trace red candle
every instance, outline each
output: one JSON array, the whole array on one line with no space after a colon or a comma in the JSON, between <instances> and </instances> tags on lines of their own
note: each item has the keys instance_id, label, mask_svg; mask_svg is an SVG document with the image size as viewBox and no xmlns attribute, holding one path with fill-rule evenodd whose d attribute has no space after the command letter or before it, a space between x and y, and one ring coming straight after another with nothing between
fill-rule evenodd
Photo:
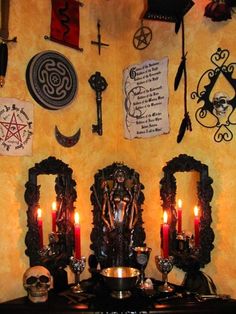
<instances>
[{"instance_id":1,"label":"red candle","mask_svg":"<svg viewBox=\"0 0 236 314\"><path fill-rule=\"evenodd\" d=\"M57 210L57 206L56 202L53 202L52 205L52 232L56 232L56 218Z\"/></svg>"},{"instance_id":2,"label":"red candle","mask_svg":"<svg viewBox=\"0 0 236 314\"><path fill-rule=\"evenodd\" d=\"M178 233L182 233L182 201L180 198L178 201L177 217L178 229L177 227Z\"/></svg>"},{"instance_id":3,"label":"red candle","mask_svg":"<svg viewBox=\"0 0 236 314\"><path fill-rule=\"evenodd\" d=\"M194 209L194 223L195 239L195 247L199 247L199 210L197 206L195 206Z\"/></svg>"},{"instance_id":4,"label":"red candle","mask_svg":"<svg viewBox=\"0 0 236 314\"><path fill-rule=\"evenodd\" d=\"M163 218L162 232L163 236L163 257L166 258L169 256L169 226L167 222L168 220L168 216L166 211L164 211Z\"/></svg>"},{"instance_id":5,"label":"red candle","mask_svg":"<svg viewBox=\"0 0 236 314\"><path fill-rule=\"evenodd\" d=\"M37 211L37 219L39 234L39 245L40 249L43 248L43 228L42 215L42 211L39 207Z\"/></svg>"},{"instance_id":6,"label":"red candle","mask_svg":"<svg viewBox=\"0 0 236 314\"><path fill-rule=\"evenodd\" d=\"M80 232L79 215L77 211L75 214L74 220L75 219L74 229L75 241L75 249L74 247L75 253L75 258L80 259L81 257L81 249L80 236Z\"/></svg>"}]
</instances>

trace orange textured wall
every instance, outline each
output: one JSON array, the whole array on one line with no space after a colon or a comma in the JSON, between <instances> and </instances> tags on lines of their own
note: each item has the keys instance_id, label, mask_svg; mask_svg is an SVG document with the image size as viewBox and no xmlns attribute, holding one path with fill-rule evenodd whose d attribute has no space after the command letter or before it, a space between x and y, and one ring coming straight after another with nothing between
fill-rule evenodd
<instances>
[{"instance_id":1,"label":"orange textured wall","mask_svg":"<svg viewBox=\"0 0 236 314\"><path fill-rule=\"evenodd\" d=\"M49 35L51 7L49 0L37 0L20 1L12 0L10 12L10 36L17 36L19 42L9 45L9 61L5 85L0 91L1 97L13 97L33 103L35 128L33 142L33 155L26 157L0 157L1 170L0 181L1 192L0 203L0 283L0 302L25 295L22 283L22 276L29 264L28 258L25 254L26 214L27 207L24 198L25 184L28 180L28 169L49 156L54 156L72 167L78 195L75 207L80 211L82 234L82 254L89 257L90 234L92 226L92 217L90 199L90 190L95 172L117 161L123 162L140 173L140 180L144 185L145 202L143 208L144 225L147 236L146 243L153 249L147 269L147 275L160 279L160 275L155 266L154 257L160 250L159 229L162 211L159 190L159 182L162 176L162 169L166 162L183 153L191 156L209 166L209 174L213 179L212 224L215 234L214 249L211 255L211 262L203 270L213 278L219 293L226 293L236 297L236 268L233 259L236 254L236 238L234 234L236 227L235 213L236 203L235 192L236 184L235 179L236 175L235 158L236 151L235 136L231 142L216 143L213 139L213 130L202 128L193 117L198 106L190 97L191 92L195 91L200 77L204 71L211 67L210 57L218 47L230 50L232 63L236 60L235 44L236 14L227 22L215 23L203 16L204 8L209 0L198 0L185 18L185 23L188 77L188 102L193 131L188 132L180 144L176 144L176 138L183 115L183 81L176 93L173 88L174 77L181 58L181 33L175 35L174 24L147 20L143 23L152 29L153 38L149 47L144 50L135 50L132 44L133 35L140 26L139 18L144 8L145 1L84 0L84 7L80 10L81 22L80 46L84 49L83 53L43 39L45 35ZM169 103L170 133L149 139L124 140L122 80L123 70L130 65L150 59L159 59L166 56L169 58L168 78L169 84ZM65 55L73 64L79 78L79 89L76 97L71 105L61 110L51 111L44 109L33 100L26 86L25 73L28 62L35 54L47 50L55 50ZM109 84L103 95L103 118L104 134L100 137L91 133L91 126L96 120L95 95L88 83L88 78L96 71L100 71ZM82 132L79 143L71 148L64 148L57 143L54 136L55 124L65 134L74 134L80 127ZM97 37L96 23L100 18L102 39L109 44L99 56L96 48L89 43ZM43 183L44 194L43 207L49 208L54 197L50 181L47 177ZM170 281L180 284L184 275L182 271L174 268L170 275ZM185 192L190 203L196 197L191 189L186 188ZM224 82L219 82L218 88L226 89ZM89 274L86 268L82 278L86 278ZM233 125L232 130L235 135L236 129ZM192 205L187 205L190 211Z\"/></svg>"}]
</instances>

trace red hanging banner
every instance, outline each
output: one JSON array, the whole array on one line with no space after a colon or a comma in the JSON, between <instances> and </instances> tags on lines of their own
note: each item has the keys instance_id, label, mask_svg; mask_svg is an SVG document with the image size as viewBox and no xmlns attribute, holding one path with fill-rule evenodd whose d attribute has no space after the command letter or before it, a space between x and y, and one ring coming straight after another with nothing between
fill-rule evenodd
<instances>
[{"instance_id":1,"label":"red hanging banner","mask_svg":"<svg viewBox=\"0 0 236 314\"><path fill-rule=\"evenodd\" d=\"M61 44L80 50L79 45L80 26L79 9L80 4L79 1L73 0L51 0L52 7L51 16L51 30L50 39Z\"/></svg>"}]
</instances>

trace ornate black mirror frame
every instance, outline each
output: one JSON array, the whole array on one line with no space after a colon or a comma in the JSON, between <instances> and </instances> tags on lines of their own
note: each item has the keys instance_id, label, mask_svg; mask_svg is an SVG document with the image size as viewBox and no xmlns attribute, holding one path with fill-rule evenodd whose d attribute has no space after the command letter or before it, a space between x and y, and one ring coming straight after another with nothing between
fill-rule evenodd
<instances>
[{"instance_id":1,"label":"ornate black mirror frame","mask_svg":"<svg viewBox=\"0 0 236 314\"><path fill-rule=\"evenodd\" d=\"M139 175L134 169L130 168L122 163L114 162L114 163L98 171L94 177L94 183L91 187L91 202L93 206L93 228L90 235L91 243L90 247L93 252L89 258L89 264L91 273L96 272L99 263L101 268L116 266L132 266L136 265L133 248L138 247L143 247L147 245L144 243L146 236L143 226L142 213L142 205L144 201L144 195L142 191L144 187L139 180ZM122 206L126 206L123 222L118 222L118 211L122 212ZM135 205L134 213L132 210ZM119 174L123 176L122 180Z\"/></svg>"},{"instance_id":2,"label":"ornate black mirror frame","mask_svg":"<svg viewBox=\"0 0 236 314\"><path fill-rule=\"evenodd\" d=\"M72 169L68 167L68 165L54 157L48 157L47 159L35 164L35 166L29 169L29 176L28 181L25 185L25 200L28 205L27 216L27 220L28 230L26 234L25 241L27 248L25 252L30 260L30 266L42 265L48 268L52 275L59 269L65 268L69 263L69 259L73 252L74 244L74 237L73 220L74 206L73 204L76 199L77 195L75 188L76 184L72 177ZM57 218L56 216L57 232L49 235L49 245L45 246L41 250L40 247L39 232L37 218L37 209L39 208L40 190L40 185L37 184L37 179L39 175L56 175L55 186L57 209Z\"/></svg>"},{"instance_id":3,"label":"ornate black mirror frame","mask_svg":"<svg viewBox=\"0 0 236 314\"><path fill-rule=\"evenodd\" d=\"M208 174L208 166L196 160L192 157L185 154L181 154L168 162L163 168L164 175L160 182L160 195L163 202L162 204L163 210L167 211L169 217L170 229L170 241L169 254L174 256L174 262L175 266L186 271L198 270L211 261L210 252L214 247L213 243L214 239L214 232L210 226L212 222L210 201L212 200L213 194L213 190L211 185L213 181ZM200 210L200 244L199 249L195 249L179 250L177 243L177 235L176 226L177 222L176 201L176 193L177 185L175 175L176 172L189 172L192 171L197 171L199 174L199 180L197 183L198 206Z\"/></svg>"}]
</instances>

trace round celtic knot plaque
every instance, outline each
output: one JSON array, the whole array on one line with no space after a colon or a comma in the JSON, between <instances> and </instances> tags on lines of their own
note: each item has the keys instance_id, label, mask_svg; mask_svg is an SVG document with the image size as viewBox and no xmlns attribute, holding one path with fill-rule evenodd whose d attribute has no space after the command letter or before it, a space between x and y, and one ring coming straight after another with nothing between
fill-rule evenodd
<instances>
[{"instance_id":1,"label":"round celtic knot plaque","mask_svg":"<svg viewBox=\"0 0 236 314\"><path fill-rule=\"evenodd\" d=\"M30 61L27 67L26 74L26 80L28 88L34 100L42 106L47 109L56 110L63 108L71 103L77 91L77 77L75 71L71 62L67 59L61 54L57 52L53 51L46 51L35 55Z\"/></svg>"}]
</instances>

